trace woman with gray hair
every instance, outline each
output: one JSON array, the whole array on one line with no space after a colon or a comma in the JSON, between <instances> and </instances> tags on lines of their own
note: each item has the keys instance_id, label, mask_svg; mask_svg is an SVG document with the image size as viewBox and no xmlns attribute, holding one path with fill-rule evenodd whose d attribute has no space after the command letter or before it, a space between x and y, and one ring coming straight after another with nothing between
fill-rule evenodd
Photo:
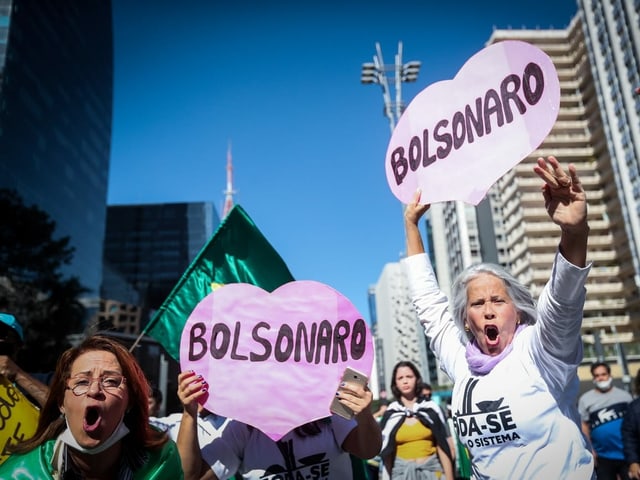
<instances>
[{"instance_id":1,"label":"woman with gray hair","mask_svg":"<svg viewBox=\"0 0 640 480\"><path fill-rule=\"evenodd\" d=\"M576 402L579 384L577 368L582 359L581 324L586 290L584 285L590 268L586 263L588 231L586 196L574 165L569 165L567 174L554 157L538 158L534 171L543 181L542 194L548 215L561 229L560 241L548 281L536 303L527 288L502 268L492 264L480 264L465 270L453 283L451 304L439 287L428 257L425 253L418 222L430 205L420 205L420 192L404 211L408 258L402 260L407 272L413 301L431 347L443 369L453 382L452 410L455 430L461 441L469 449L474 479L519 479L536 480L593 478L593 458L581 431Z\"/></svg>"}]
</instances>

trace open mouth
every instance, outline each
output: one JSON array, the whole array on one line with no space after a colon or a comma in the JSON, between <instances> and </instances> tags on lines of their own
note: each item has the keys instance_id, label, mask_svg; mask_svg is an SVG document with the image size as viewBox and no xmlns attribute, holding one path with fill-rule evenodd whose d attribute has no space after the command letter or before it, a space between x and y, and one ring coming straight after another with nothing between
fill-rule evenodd
<instances>
[{"instance_id":1,"label":"open mouth","mask_svg":"<svg viewBox=\"0 0 640 480\"><path fill-rule=\"evenodd\" d=\"M85 412L83 427L86 432L91 432L95 430L99 427L101 419L101 415L99 409L92 407L88 407Z\"/></svg>"},{"instance_id":2,"label":"open mouth","mask_svg":"<svg viewBox=\"0 0 640 480\"><path fill-rule=\"evenodd\" d=\"M487 325L489 326L485 326L484 332L486 337L492 342L496 341L498 337L499 332L497 327L494 325Z\"/></svg>"}]
</instances>

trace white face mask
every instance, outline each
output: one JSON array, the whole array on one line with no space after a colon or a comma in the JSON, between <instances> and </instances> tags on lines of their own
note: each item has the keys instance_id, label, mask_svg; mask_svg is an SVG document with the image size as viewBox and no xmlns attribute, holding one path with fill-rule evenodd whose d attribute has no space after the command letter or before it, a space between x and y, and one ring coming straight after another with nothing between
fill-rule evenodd
<instances>
[{"instance_id":1,"label":"white face mask","mask_svg":"<svg viewBox=\"0 0 640 480\"><path fill-rule=\"evenodd\" d=\"M65 445L83 453L91 455L100 453L113 445L128 434L129 430L121 419L121 422L108 439L103 443L94 448L86 448L79 445L72 433L67 422L67 427L58 437L54 446L54 453L52 459L52 466L54 466L54 474L53 478L60 479L60 472L64 472Z\"/></svg>"},{"instance_id":2,"label":"white face mask","mask_svg":"<svg viewBox=\"0 0 640 480\"><path fill-rule=\"evenodd\" d=\"M600 381L595 381L594 379L594 383L597 389L601 391L608 391L611 387L612 383L612 379L610 376L608 380Z\"/></svg>"},{"instance_id":3,"label":"white face mask","mask_svg":"<svg viewBox=\"0 0 640 480\"><path fill-rule=\"evenodd\" d=\"M70 447L83 453L89 454L91 455L100 453L107 449L116 443L129 433L129 430L122 420L121 420L118 426L107 440L101 444L93 448L86 448L79 445L72 433L67 420L67 427L65 431L63 431L59 438L63 442Z\"/></svg>"}]
</instances>

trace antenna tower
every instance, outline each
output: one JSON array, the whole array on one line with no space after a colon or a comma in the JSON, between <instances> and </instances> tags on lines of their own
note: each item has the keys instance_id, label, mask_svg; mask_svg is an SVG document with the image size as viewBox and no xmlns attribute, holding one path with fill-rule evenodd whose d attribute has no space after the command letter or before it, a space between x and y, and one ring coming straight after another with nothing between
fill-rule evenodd
<instances>
[{"instance_id":1,"label":"antenna tower","mask_svg":"<svg viewBox=\"0 0 640 480\"><path fill-rule=\"evenodd\" d=\"M225 194L225 198L222 215L222 218L226 217L234 205L233 196L236 193L233 189L233 172L232 161L231 146L231 142L229 142L227 156L227 167L226 165L227 178L226 189L223 193Z\"/></svg>"}]
</instances>

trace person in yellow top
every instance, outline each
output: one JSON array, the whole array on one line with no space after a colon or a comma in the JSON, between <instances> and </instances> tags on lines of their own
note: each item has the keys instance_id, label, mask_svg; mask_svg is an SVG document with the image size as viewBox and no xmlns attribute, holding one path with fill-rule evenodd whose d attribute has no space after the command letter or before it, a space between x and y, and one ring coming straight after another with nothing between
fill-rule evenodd
<instances>
[{"instance_id":1,"label":"person in yellow top","mask_svg":"<svg viewBox=\"0 0 640 480\"><path fill-rule=\"evenodd\" d=\"M383 479L402 480L416 479L433 480L454 480L453 458L441 409L436 403L420 395L421 376L415 365L408 361L401 361L395 365L392 376L391 390L396 400L388 406L381 421L383 440L381 455L384 464Z\"/></svg>"}]
</instances>

